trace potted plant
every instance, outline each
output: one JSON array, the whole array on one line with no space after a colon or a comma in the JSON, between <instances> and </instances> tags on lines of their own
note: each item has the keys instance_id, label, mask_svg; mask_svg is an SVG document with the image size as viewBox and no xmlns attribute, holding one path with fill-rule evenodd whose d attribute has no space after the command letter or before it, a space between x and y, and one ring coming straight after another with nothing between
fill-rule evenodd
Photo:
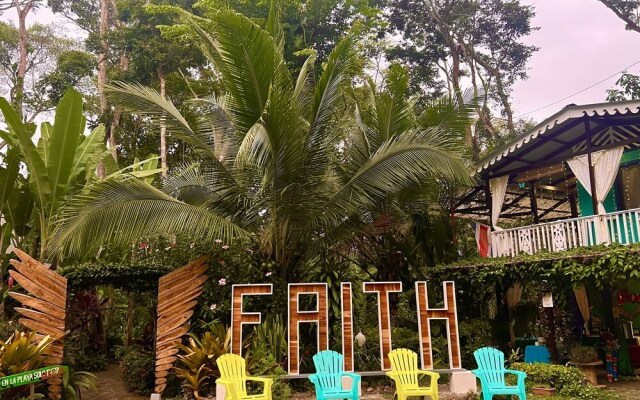
<instances>
[{"instance_id":1,"label":"potted plant","mask_svg":"<svg viewBox=\"0 0 640 400\"><path fill-rule=\"evenodd\" d=\"M552 383L548 385L543 385L535 387L532 388L533 392L534 395L545 396L553 396L556 394L556 390Z\"/></svg>"},{"instance_id":2,"label":"potted plant","mask_svg":"<svg viewBox=\"0 0 640 400\"><path fill-rule=\"evenodd\" d=\"M581 345L575 345L569 349L569 358L570 364L575 366L580 369L587 378L592 384L597 385L596 366L602 365L602 361L598 359L597 351L593 347Z\"/></svg>"}]
</instances>

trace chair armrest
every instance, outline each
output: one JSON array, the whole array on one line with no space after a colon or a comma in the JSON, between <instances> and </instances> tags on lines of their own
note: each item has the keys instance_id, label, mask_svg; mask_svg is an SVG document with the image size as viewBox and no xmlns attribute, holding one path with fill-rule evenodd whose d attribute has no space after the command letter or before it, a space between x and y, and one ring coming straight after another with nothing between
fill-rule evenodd
<instances>
[{"instance_id":1,"label":"chair armrest","mask_svg":"<svg viewBox=\"0 0 640 400\"><path fill-rule=\"evenodd\" d=\"M219 379L216 379L215 383L217 384L221 384L223 385L228 384L231 382L228 380L226 380L222 378L217 378Z\"/></svg>"},{"instance_id":2,"label":"chair armrest","mask_svg":"<svg viewBox=\"0 0 640 400\"><path fill-rule=\"evenodd\" d=\"M439 373L431 371L423 370L418 370L417 373L421 375L426 375L436 379L439 379L440 375Z\"/></svg>"},{"instance_id":3,"label":"chair armrest","mask_svg":"<svg viewBox=\"0 0 640 400\"><path fill-rule=\"evenodd\" d=\"M249 377L245 379L252 381L260 382L263 383L264 387L264 392L267 392L271 390L271 387L273 383L273 379L269 378Z\"/></svg>"},{"instance_id":4,"label":"chair armrest","mask_svg":"<svg viewBox=\"0 0 640 400\"><path fill-rule=\"evenodd\" d=\"M266 384L270 384L270 386L273 382L273 379L269 378L252 377L248 377L245 379L253 381L261 382L266 385Z\"/></svg>"},{"instance_id":5,"label":"chair armrest","mask_svg":"<svg viewBox=\"0 0 640 400\"><path fill-rule=\"evenodd\" d=\"M361 376L355 373L349 372L342 372L341 376L346 376L351 378L354 386L358 384L359 381L360 383L361 377Z\"/></svg>"},{"instance_id":6,"label":"chair armrest","mask_svg":"<svg viewBox=\"0 0 640 400\"><path fill-rule=\"evenodd\" d=\"M318 378L316 374L313 374L308 377L308 379L315 385L319 384L318 383Z\"/></svg>"},{"instance_id":7,"label":"chair armrest","mask_svg":"<svg viewBox=\"0 0 640 400\"><path fill-rule=\"evenodd\" d=\"M526 378L527 374L526 373L522 371L512 370L505 370L505 373L510 374L517 375L519 379L521 377Z\"/></svg>"}]
</instances>

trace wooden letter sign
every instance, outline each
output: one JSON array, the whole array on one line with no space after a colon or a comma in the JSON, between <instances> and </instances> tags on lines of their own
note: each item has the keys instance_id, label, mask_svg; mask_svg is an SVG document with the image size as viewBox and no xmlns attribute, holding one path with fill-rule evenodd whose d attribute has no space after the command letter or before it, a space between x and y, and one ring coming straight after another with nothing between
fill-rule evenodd
<instances>
[{"instance_id":1,"label":"wooden letter sign","mask_svg":"<svg viewBox=\"0 0 640 400\"><path fill-rule=\"evenodd\" d=\"M317 351L327 350L329 346L328 327L328 291L326 283L297 283L288 285L289 312L288 315L288 339L289 343L288 350L288 374L295 375L299 374L299 324L304 323L313 322L317 323L318 328L317 335ZM312 311L301 311L299 305L299 299L301 294L311 294L317 296L316 309Z\"/></svg>"},{"instance_id":2,"label":"wooden letter sign","mask_svg":"<svg viewBox=\"0 0 640 400\"><path fill-rule=\"evenodd\" d=\"M402 282L366 282L362 284L364 293L378 293L378 309L379 327L381 366L383 371L391 369L390 361L387 354L392 351L391 334L391 328L389 302L389 293L402 291Z\"/></svg>"},{"instance_id":3,"label":"wooden letter sign","mask_svg":"<svg viewBox=\"0 0 640 400\"><path fill-rule=\"evenodd\" d=\"M352 290L351 283L347 282L343 282L341 285L341 307L342 329L342 351L344 363L343 369L348 372L354 372L354 367L353 328L352 297Z\"/></svg>"},{"instance_id":4,"label":"wooden letter sign","mask_svg":"<svg viewBox=\"0 0 640 400\"><path fill-rule=\"evenodd\" d=\"M242 333L242 329L244 325L253 324L260 324L261 320L262 314L258 312L243 312L243 302L244 296L251 295L271 295L273 292L273 284L237 284L232 286L232 299L231 320L232 324L231 333L231 353L242 356L242 344L243 340Z\"/></svg>"},{"instance_id":5,"label":"wooden letter sign","mask_svg":"<svg viewBox=\"0 0 640 400\"><path fill-rule=\"evenodd\" d=\"M449 355L449 363L451 369L457 369L461 368L461 362L457 314L456 306L455 285L453 281L443 282L444 302L444 307L433 309L428 307L427 286L427 282L415 282L416 299L418 310L418 322L420 341L420 350L422 366L423 369L433 369L433 359L431 341L430 324L430 320L435 319L442 319L446 320Z\"/></svg>"}]
</instances>

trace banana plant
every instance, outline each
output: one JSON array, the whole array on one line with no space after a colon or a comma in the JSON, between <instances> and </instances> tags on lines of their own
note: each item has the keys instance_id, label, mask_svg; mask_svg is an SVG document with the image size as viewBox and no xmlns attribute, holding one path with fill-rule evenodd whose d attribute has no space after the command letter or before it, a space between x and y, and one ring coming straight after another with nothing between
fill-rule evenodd
<instances>
[{"instance_id":1,"label":"banana plant","mask_svg":"<svg viewBox=\"0 0 640 400\"><path fill-rule=\"evenodd\" d=\"M6 223L1 233L6 233L9 229L16 234L29 234L24 230L25 224L32 223L31 229L36 228L34 234L34 246L30 251L44 261L46 255L45 251L54 232L57 218L67 196L78 193L100 179L96 173L98 165L102 162L108 175L108 179L118 179L127 173L131 176L148 177L158 172L156 159L146 160L128 168L120 169L110 156L104 144L105 131L103 126L99 126L87 135L86 119L83 113L83 103L81 94L74 90L69 90L58 103L53 124L46 122L40 124L38 143L33 140L36 129L36 125L24 123L6 99L0 97L0 110L8 127L7 131L0 130L0 136L8 146L5 171L0 171L0 202ZM24 183L27 189L17 184L20 178L15 159L25 164L27 178ZM34 213L28 213L29 202L20 197L31 197ZM15 208L10 210L7 204Z\"/></svg>"}]
</instances>

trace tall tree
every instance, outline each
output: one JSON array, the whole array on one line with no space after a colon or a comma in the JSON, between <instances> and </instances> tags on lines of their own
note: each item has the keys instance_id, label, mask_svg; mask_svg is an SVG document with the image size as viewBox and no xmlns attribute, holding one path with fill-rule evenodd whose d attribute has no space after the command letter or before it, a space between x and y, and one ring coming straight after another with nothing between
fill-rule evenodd
<instances>
[{"instance_id":1,"label":"tall tree","mask_svg":"<svg viewBox=\"0 0 640 400\"><path fill-rule=\"evenodd\" d=\"M462 0L454 1L444 0L408 1L390 1L390 23L397 33L402 33L403 41L389 55L409 66L416 58L416 49L426 53L434 65L444 72L450 92L460 105L464 100L463 79L470 80L476 96L486 93L505 117L507 132L512 135L517 131L510 102L510 90L516 80L526 78L526 63L536 48L523 44L521 40L532 31L531 20L534 15L532 8L521 4L520 0ZM482 127L492 135L499 135L490 115L491 103L478 106L477 110ZM477 157L481 149L471 130L467 130L466 142L473 155Z\"/></svg>"},{"instance_id":2,"label":"tall tree","mask_svg":"<svg viewBox=\"0 0 640 400\"><path fill-rule=\"evenodd\" d=\"M620 19L624 21L626 25L626 29L640 33L640 3L636 0L598 0L616 14Z\"/></svg>"},{"instance_id":3,"label":"tall tree","mask_svg":"<svg viewBox=\"0 0 640 400\"><path fill-rule=\"evenodd\" d=\"M204 242L212 242L216 239L228 240L251 232L259 239L265 254L276 262L283 277L294 279L301 273L300 266L316 254L315 249L337 245L357 234L369 223L367 210L405 190L428 186L444 179L468 181L469 173L445 126L411 129L400 135L370 137L366 129L357 130L364 146L348 147L349 156L337 162L337 152L342 142L341 128L347 118L345 103L357 62L356 44L352 35L342 39L328 57L322 73L316 78L313 57L307 60L295 79L286 64L283 52L283 30L273 14L263 29L246 17L228 10L220 10L207 22L191 22L205 44L208 57L222 77L226 93L222 98L209 98L195 123L189 123L171 102L152 89L130 84L121 84L109 89L112 100L159 123L166 118L167 128L197 150L200 160L173 170L160 189L132 179L98 186L71 201L62 215L59 234L51 250L69 254L85 253L108 241L128 243L142 236L160 234L182 234ZM232 157L220 161L215 148L215 133L226 132L224 139L233 150ZM382 140L365 152L367 144L378 138Z\"/></svg>"},{"instance_id":4,"label":"tall tree","mask_svg":"<svg viewBox=\"0 0 640 400\"><path fill-rule=\"evenodd\" d=\"M16 10L18 22L18 61L17 66L15 87L13 93L13 103L19 115L23 116L24 83L27 71L28 44L28 32L26 22L27 17L30 12L39 6L39 2L32 0L4 0L0 2L0 11L7 10L13 8Z\"/></svg>"},{"instance_id":5,"label":"tall tree","mask_svg":"<svg viewBox=\"0 0 640 400\"><path fill-rule=\"evenodd\" d=\"M94 64L91 55L80 50L80 45L72 40L65 37L52 25L34 24L27 29L29 40L25 69L25 79L20 78L18 65L20 49L19 29L8 23L0 22L0 91L8 94L10 101L22 113L24 120L33 121L41 112L52 110L67 89L75 87L85 92L91 92L90 81Z\"/></svg>"}]
</instances>

